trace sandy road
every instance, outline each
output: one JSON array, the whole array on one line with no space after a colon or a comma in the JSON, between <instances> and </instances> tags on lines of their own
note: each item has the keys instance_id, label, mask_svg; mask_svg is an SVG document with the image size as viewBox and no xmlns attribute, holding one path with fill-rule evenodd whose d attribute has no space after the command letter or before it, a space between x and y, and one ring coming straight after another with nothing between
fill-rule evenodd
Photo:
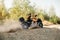
<instances>
[{"instance_id":1,"label":"sandy road","mask_svg":"<svg viewBox=\"0 0 60 40\"><path fill-rule=\"evenodd\" d=\"M21 26L18 22L12 21L14 22L7 22L3 25L0 25L0 40L60 40L60 25L54 25L44 26L44 28L30 29L32 30L27 29L29 30L20 30L21 28ZM17 32L11 32L13 33L9 32L11 30L15 30ZM4 33L3 34L3 32L4 32ZM7 32L9 33L6 33ZM18 30L18 29L19 29L19 30Z\"/></svg>"},{"instance_id":2,"label":"sandy road","mask_svg":"<svg viewBox=\"0 0 60 40\"><path fill-rule=\"evenodd\" d=\"M20 22L13 20L6 20L4 24L2 25L0 25L0 32L7 32L11 30L23 29L22 28L20 24ZM47 26L44 26L44 28L53 28L60 29L60 25L51 25Z\"/></svg>"},{"instance_id":3,"label":"sandy road","mask_svg":"<svg viewBox=\"0 0 60 40\"><path fill-rule=\"evenodd\" d=\"M43 27L50 28L55 28L60 29L60 25L48 25L50 26L45 26Z\"/></svg>"},{"instance_id":4,"label":"sandy road","mask_svg":"<svg viewBox=\"0 0 60 40\"><path fill-rule=\"evenodd\" d=\"M33 29L29 30L19 30L15 32L13 32L11 33L12 32L6 33L0 33L0 40L60 40L60 30L59 29L55 29L55 27L51 28L52 24L49 28L49 26L44 26L44 28ZM1 27L0 29L1 30L1 28L4 28L5 31L7 31L7 28ZM57 27L59 25L52 25ZM48 27L48 28L47 29L47 27ZM0 31L0 32L1 32L1 31Z\"/></svg>"},{"instance_id":5,"label":"sandy road","mask_svg":"<svg viewBox=\"0 0 60 40\"><path fill-rule=\"evenodd\" d=\"M13 25L0 25L0 32L7 32L11 30L22 29L20 26L20 25L15 24ZM53 28L60 29L60 25L50 25L48 26L44 26L44 28Z\"/></svg>"},{"instance_id":6,"label":"sandy road","mask_svg":"<svg viewBox=\"0 0 60 40\"><path fill-rule=\"evenodd\" d=\"M20 31L21 27L20 23L13 20L9 20L5 21L6 22L2 25L0 25L0 40L60 40L60 25L54 25L44 26L44 28L30 29L32 30L27 29L29 30L21 30ZM15 30L17 32L11 32L13 33L9 32L11 30ZM19 30L18 31L18 29L19 29ZM3 34L3 32L4 32L4 33ZM6 33L7 32L9 33Z\"/></svg>"}]
</instances>

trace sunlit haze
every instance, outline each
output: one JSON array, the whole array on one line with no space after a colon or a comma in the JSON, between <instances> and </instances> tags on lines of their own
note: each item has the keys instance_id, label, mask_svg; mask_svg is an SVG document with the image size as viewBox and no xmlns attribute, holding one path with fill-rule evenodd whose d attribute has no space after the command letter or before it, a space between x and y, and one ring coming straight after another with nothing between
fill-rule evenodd
<instances>
[{"instance_id":1,"label":"sunlit haze","mask_svg":"<svg viewBox=\"0 0 60 40\"><path fill-rule=\"evenodd\" d=\"M37 8L40 8L49 10L49 8L53 5L55 9L57 15L60 17L60 0L29 0L31 1L31 5L36 5ZM11 8L12 6L13 0L5 0L4 2L7 9Z\"/></svg>"},{"instance_id":2,"label":"sunlit haze","mask_svg":"<svg viewBox=\"0 0 60 40\"><path fill-rule=\"evenodd\" d=\"M8 9L12 7L13 0L4 0L5 7Z\"/></svg>"}]
</instances>

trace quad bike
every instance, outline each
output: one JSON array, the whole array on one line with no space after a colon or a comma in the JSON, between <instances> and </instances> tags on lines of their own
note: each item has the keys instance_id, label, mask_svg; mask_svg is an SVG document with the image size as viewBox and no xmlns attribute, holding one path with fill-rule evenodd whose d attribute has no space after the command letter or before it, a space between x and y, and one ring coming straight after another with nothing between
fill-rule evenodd
<instances>
[{"instance_id":1,"label":"quad bike","mask_svg":"<svg viewBox=\"0 0 60 40\"><path fill-rule=\"evenodd\" d=\"M41 19L37 18L32 18L32 24L37 27L43 28L43 24Z\"/></svg>"},{"instance_id":2,"label":"quad bike","mask_svg":"<svg viewBox=\"0 0 60 40\"><path fill-rule=\"evenodd\" d=\"M23 17L19 18L19 20L21 23L23 29L29 29L27 28L34 26L32 25L36 26L40 26L38 27L43 28L42 20L38 18L36 18L36 16L32 18L31 19L31 15L30 14L26 21Z\"/></svg>"}]
</instances>

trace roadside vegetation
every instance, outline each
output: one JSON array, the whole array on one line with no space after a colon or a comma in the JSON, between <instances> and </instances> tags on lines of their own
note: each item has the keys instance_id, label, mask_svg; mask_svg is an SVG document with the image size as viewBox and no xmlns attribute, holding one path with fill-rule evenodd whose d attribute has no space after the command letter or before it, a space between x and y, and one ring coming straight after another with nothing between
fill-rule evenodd
<instances>
[{"instance_id":1,"label":"roadside vegetation","mask_svg":"<svg viewBox=\"0 0 60 40\"><path fill-rule=\"evenodd\" d=\"M0 9L0 24L5 22L2 22L7 19L19 20L18 19L23 16L25 19L27 15L27 14L32 13L33 14L37 14L39 18L41 18L42 21L47 20L45 21L51 22L55 24L60 24L60 19L56 14L54 9L55 8L51 6L50 10L49 11L49 12L46 11L42 9L35 8L35 5L33 6L30 5L30 1L26 0L22 1L20 0L16 1L18 0L14 0L13 7L7 10L5 7L5 5L0 5L1 6Z\"/></svg>"}]
</instances>

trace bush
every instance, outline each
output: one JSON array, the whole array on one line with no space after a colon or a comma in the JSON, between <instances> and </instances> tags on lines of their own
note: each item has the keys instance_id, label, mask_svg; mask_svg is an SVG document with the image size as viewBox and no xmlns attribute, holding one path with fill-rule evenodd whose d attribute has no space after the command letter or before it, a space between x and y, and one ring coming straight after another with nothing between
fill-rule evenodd
<instances>
[{"instance_id":1,"label":"bush","mask_svg":"<svg viewBox=\"0 0 60 40\"><path fill-rule=\"evenodd\" d=\"M57 23L60 24L60 18L57 18Z\"/></svg>"},{"instance_id":2,"label":"bush","mask_svg":"<svg viewBox=\"0 0 60 40\"><path fill-rule=\"evenodd\" d=\"M56 16L52 16L52 18L51 16L49 21L54 23L55 24L59 23L58 24L60 23L60 19Z\"/></svg>"},{"instance_id":3,"label":"bush","mask_svg":"<svg viewBox=\"0 0 60 40\"><path fill-rule=\"evenodd\" d=\"M44 20L50 21L49 20L50 16L49 18L48 14L44 14Z\"/></svg>"}]
</instances>

